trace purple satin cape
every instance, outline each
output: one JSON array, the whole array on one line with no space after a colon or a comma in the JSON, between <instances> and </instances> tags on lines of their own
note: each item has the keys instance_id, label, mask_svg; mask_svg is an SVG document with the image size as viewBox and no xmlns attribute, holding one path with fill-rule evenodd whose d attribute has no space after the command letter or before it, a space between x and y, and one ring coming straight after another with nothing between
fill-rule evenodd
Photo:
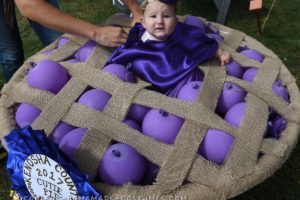
<instances>
[{"instance_id":1,"label":"purple satin cape","mask_svg":"<svg viewBox=\"0 0 300 200\"><path fill-rule=\"evenodd\" d=\"M128 37L127 42L123 45L116 49L108 60L108 64L114 63L121 64L125 66L132 71L142 79L151 83L163 93L168 93L172 88L176 87L179 82L186 82L182 79L191 79L190 76L193 76L193 73L198 65L213 58L218 47L216 40L207 37L201 29L193 26L182 23L178 23L174 31L166 41L152 41L148 40L144 42L140 39L146 29L138 22L130 31Z\"/></svg>"}]
</instances>

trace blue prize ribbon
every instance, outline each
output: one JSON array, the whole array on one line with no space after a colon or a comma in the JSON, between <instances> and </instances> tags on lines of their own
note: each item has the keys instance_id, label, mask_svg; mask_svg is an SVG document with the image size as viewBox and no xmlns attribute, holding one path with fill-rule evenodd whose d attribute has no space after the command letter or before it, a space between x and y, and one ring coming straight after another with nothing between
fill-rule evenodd
<instances>
[{"instance_id":1,"label":"blue prize ribbon","mask_svg":"<svg viewBox=\"0 0 300 200\"><path fill-rule=\"evenodd\" d=\"M8 149L7 171L12 182L12 186L11 189L17 192L21 197L26 197L28 198L32 196L27 189L23 176L23 169L24 163L27 157L33 154L42 154L52 159L61 165L64 169L69 175L73 181L76 187L78 197L85 199L101 199L100 195L88 182L88 175L82 173L74 161L65 156L63 152L59 150L56 144L49 140L43 130L34 130L29 126L19 130L15 129L6 136L4 138L6 142Z\"/></svg>"}]
</instances>

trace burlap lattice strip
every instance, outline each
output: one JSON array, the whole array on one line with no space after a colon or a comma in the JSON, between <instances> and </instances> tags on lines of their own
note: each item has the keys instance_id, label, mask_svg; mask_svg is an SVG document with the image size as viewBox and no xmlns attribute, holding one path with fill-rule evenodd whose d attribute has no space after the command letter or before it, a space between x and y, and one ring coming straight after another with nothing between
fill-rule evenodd
<instances>
[{"instance_id":1,"label":"burlap lattice strip","mask_svg":"<svg viewBox=\"0 0 300 200\"><path fill-rule=\"evenodd\" d=\"M268 114L267 106L258 99L248 93L247 98L246 105L247 103L246 109L247 109L240 127L239 131L240 135L235 136L235 144L231 153L226 163L227 167L235 171L239 167L239 172L234 173L238 176L244 176L245 173L252 173L254 164L255 165L259 151L258 150L261 145L262 140L262 136L261 134L265 131ZM269 77L262 77L262 73L265 76L266 72L270 72L269 68L265 66L270 66L270 61L266 58L261 65L254 61L253 64L249 63L249 59L245 60L243 57L238 54L234 54L234 59L238 61L242 66L259 66L260 70L253 85L256 89L258 86L262 91L261 85L266 85L266 87L271 87L272 83L275 81L279 67L277 64L273 70L273 77L271 74ZM260 119L251 120L250 121L251 116L256 116ZM255 106L259 110L255 114L254 110ZM250 136L246 134L249 133L253 131L255 133ZM244 152L242 154L247 156L241 156L240 152ZM256 120L260 123L252 123ZM259 109L256 105L261 106ZM231 42L227 44L230 44L232 48ZM235 160L235 162L232 161Z\"/></svg>"},{"instance_id":2,"label":"burlap lattice strip","mask_svg":"<svg viewBox=\"0 0 300 200\"><path fill-rule=\"evenodd\" d=\"M48 55L44 54L45 51L41 51L36 54L36 55L29 58L28 61L31 62L37 62L44 59L48 59L56 61L59 61L64 60L68 58L72 55L74 54L74 52L82 45L78 42L75 42L71 40L72 41L69 41L64 45L58 48L53 51ZM56 42L51 44L51 46L48 46L47 49L48 50L54 49L58 40L56 40Z\"/></svg>"},{"instance_id":3,"label":"burlap lattice strip","mask_svg":"<svg viewBox=\"0 0 300 200\"><path fill-rule=\"evenodd\" d=\"M48 136L56 126L60 120L67 112L72 103L78 98L82 92L86 89L87 85L80 80L74 77L73 76L68 82L62 89L59 93L54 96L54 97L46 106L42 111L38 118L36 119L32 125L33 129L44 129L44 130ZM49 113L53 113L50 116Z\"/></svg>"},{"instance_id":4,"label":"burlap lattice strip","mask_svg":"<svg viewBox=\"0 0 300 200\"><path fill-rule=\"evenodd\" d=\"M111 139L97 130L92 128L90 128L85 134L81 141L80 146L81 147L76 150L74 159L82 171L89 174L89 181L94 182L98 174L98 170L100 162L104 154L106 149L110 144ZM86 164L89 163L88 165Z\"/></svg>"},{"instance_id":5,"label":"burlap lattice strip","mask_svg":"<svg viewBox=\"0 0 300 200\"><path fill-rule=\"evenodd\" d=\"M131 103L134 97L138 92L140 90L144 88L144 85L139 84L135 84L123 83L123 85L115 90L112 94L112 96L105 108L104 113L106 113L113 117L117 120L122 121L124 120L129 109L132 103ZM150 84L145 85L146 86Z\"/></svg>"},{"instance_id":6,"label":"burlap lattice strip","mask_svg":"<svg viewBox=\"0 0 300 200\"><path fill-rule=\"evenodd\" d=\"M71 40L66 43L58 48L49 55L48 58L49 59L53 60L58 61L64 60L70 57L74 54L76 50L80 48L81 44L76 42L76 43Z\"/></svg>"},{"instance_id":7,"label":"burlap lattice strip","mask_svg":"<svg viewBox=\"0 0 300 200\"><path fill-rule=\"evenodd\" d=\"M101 89L111 94L115 91L116 88L121 87L121 86L124 82L119 79L115 76L96 68L86 66L81 64L79 65L74 65L71 63L64 63L64 65L68 70L69 74L73 77L75 77L79 78L88 85L93 88L96 88Z\"/></svg>"},{"instance_id":8,"label":"burlap lattice strip","mask_svg":"<svg viewBox=\"0 0 300 200\"><path fill-rule=\"evenodd\" d=\"M1 126L0 135L0 140L3 146L7 149L6 142L5 142L3 137L8 134L11 130L15 128L16 124L15 125L14 115L12 107L14 103L13 99L10 99L10 98L6 96L2 96L0 100L0 114L1 112L0 119L0 128Z\"/></svg>"},{"instance_id":9,"label":"burlap lattice strip","mask_svg":"<svg viewBox=\"0 0 300 200\"><path fill-rule=\"evenodd\" d=\"M226 72L224 67L215 67L209 66L211 67L207 67L207 68L202 86L198 96L196 100L196 102L198 102L205 106L206 108L211 110L214 111L216 107L221 91L222 93L223 86L226 76ZM199 112L201 112L200 109Z\"/></svg>"},{"instance_id":10,"label":"burlap lattice strip","mask_svg":"<svg viewBox=\"0 0 300 200\"><path fill-rule=\"evenodd\" d=\"M269 139L264 139L262 144L262 148L260 149L261 153L262 153L278 157L282 157L284 154L287 148L287 145L283 143L282 142L277 140L271 139L267 138Z\"/></svg>"},{"instance_id":11,"label":"burlap lattice strip","mask_svg":"<svg viewBox=\"0 0 300 200\"><path fill-rule=\"evenodd\" d=\"M266 47L261 43L257 40L255 40L255 39L248 36L247 35L244 39L246 43L248 48L257 50L258 51L267 57L277 60L279 60L278 56L277 55L272 52L274 51L272 51Z\"/></svg>"},{"instance_id":12,"label":"burlap lattice strip","mask_svg":"<svg viewBox=\"0 0 300 200\"><path fill-rule=\"evenodd\" d=\"M133 100L133 102L139 104L158 109L164 108L164 110L168 112L189 120L193 121L195 123L200 124L204 124L210 127L232 133L234 135L236 129L232 126L225 122L224 119L217 115L209 109L199 103L193 103L165 96L156 92L145 90L141 90L137 96ZM201 111L201 115L200 112L198 112Z\"/></svg>"},{"instance_id":13,"label":"burlap lattice strip","mask_svg":"<svg viewBox=\"0 0 300 200\"><path fill-rule=\"evenodd\" d=\"M234 53L232 56L234 60L240 64L241 66L241 67L245 68L250 67L262 68L263 64L258 62L254 60L248 59L247 57L243 56L238 53Z\"/></svg>"},{"instance_id":14,"label":"burlap lattice strip","mask_svg":"<svg viewBox=\"0 0 300 200\"><path fill-rule=\"evenodd\" d=\"M231 34L225 35L224 36L224 42L220 44L222 44L227 45L231 47L232 49L236 50L240 45L245 36L245 34L239 31L235 30L231 32L229 33Z\"/></svg>"},{"instance_id":15,"label":"burlap lattice strip","mask_svg":"<svg viewBox=\"0 0 300 200\"><path fill-rule=\"evenodd\" d=\"M182 186L181 190L176 190L169 194L162 194L159 189L155 186L145 186L141 187L139 186L125 185L121 187L117 187L100 183L96 183L92 185L100 191L103 191L103 196L111 197L113 199L120 199L124 198L133 199L160 199L164 200L175 199L180 199L197 200L202 199L206 200L210 199L215 200L225 200L226 198L225 194L220 190L216 191L204 185L196 184L189 184Z\"/></svg>"},{"instance_id":16,"label":"burlap lattice strip","mask_svg":"<svg viewBox=\"0 0 300 200\"><path fill-rule=\"evenodd\" d=\"M105 47L102 47L102 45L100 49L100 45L97 45L97 48L94 48L92 52L89 57L89 59L85 62L85 66L88 67L92 67L100 69L102 69L106 63L108 56L111 55L112 51Z\"/></svg>"},{"instance_id":17,"label":"burlap lattice strip","mask_svg":"<svg viewBox=\"0 0 300 200\"><path fill-rule=\"evenodd\" d=\"M251 173L258 158L258 154L262 142L263 134L265 131L269 113L267 104L259 99L253 95L248 93L246 100L246 109L237 134L235 138L233 147L231 152L226 162L226 166L237 174L237 176L243 176L249 172ZM252 116L256 116L254 120Z\"/></svg>"},{"instance_id":18,"label":"burlap lattice strip","mask_svg":"<svg viewBox=\"0 0 300 200\"><path fill-rule=\"evenodd\" d=\"M266 102L275 110L286 119L289 120L296 122L299 122L300 120L299 108L293 106L293 104L289 104L281 99L282 98L277 96L270 88L260 87L253 87L248 84L237 79L232 77L227 77L226 81L227 80L245 89L249 92L257 96L265 102Z\"/></svg>"},{"instance_id":19,"label":"burlap lattice strip","mask_svg":"<svg viewBox=\"0 0 300 200\"><path fill-rule=\"evenodd\" d=\"M15 102L22 103L28 103L33 105L39 108L39 109L43 109L51 100L54 96L52 93L34 88L30 87L25 80L17 83L8 88L10 89L5 92L5 94L11 97Z\"/></svg>"},{"instance_id":20,"label":"burlap lattice strip","mask_svg":"<svg viewBox=\"0 0 300 200\"><path fill-rule=\"evenodd\" d=\"M180 187L188 174L190 170L192 164L195 158L195 156L199 147L199 141L202 141L203 138L207 129L206 127L201 127L189 121L186 121L181 129L179 134L176 139L170 154L168 154L163 164L160 169L158 174L156 183L156 187L160 188L162 193L169 193ZM184 145L189 144L188 148Z\"/></svg>"},{"instance_id":21,"label":"burlap lattice strip","mask_svg":"<svg viewBox=\"0 0 300 200\"><path fill-rule=\"evenodd\" d=\"M234 49L230 46L223 43L220 43L220 48L224 49L225 50L230 51L231 53L232 58L244 68L251 67L262 68L263 66L263 64L256 61L252 59L250 59L242 55L240 55L237 51L236 53L236 49Z\"/></svg>"},{"instance_id":22,"label":"burlap lattice strip","mask_svg":"<svg viewBox=\"0 0 300 200\"><path fill-rule=\"evenodd\" d=\"M253 85L256 87L256 86L268 88L272 88L273 83L275 82L278 76L279 71L281 64L281 62L277 62L276 60L266 57L263 62L262 65L262 67L260 68L255 76Z\"/></svg>"}]
</instances>

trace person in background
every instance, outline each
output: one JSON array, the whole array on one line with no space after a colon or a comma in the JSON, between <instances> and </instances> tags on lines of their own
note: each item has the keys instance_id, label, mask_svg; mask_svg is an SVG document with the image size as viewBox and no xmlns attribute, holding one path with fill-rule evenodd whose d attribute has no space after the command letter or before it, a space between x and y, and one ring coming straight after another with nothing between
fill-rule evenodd
<instances>
[{"instance_id":1,"label":"person in background","mask_svg":"<svg viewBox=\"0 0 300 200\"><path fill-rule=\"evenodd\" d=\"M15 12L14 0L4 0L0 2L0 65L2 66L3 78L7 82L22 64L24 60L24 55L22 42L17 22ZM40 40L43 45L45 46L49 44L62 34L60 32L50 29L30 20L29 21ZM54 7L58 8L57 0L50 0L47 2Z\"/></svg>"},{"instance_id":2,"label":"person in background","mask_svg":"<svg viewBox=\"0 0 300 200\"><path fill-rule=\"evenodd\" d=\"M27 18L40 40L44 46L48 45L58 38L63 33L68 33L87 38L95 41L105 46L112 47L116 47L124 43L127 38L127 33L123 31L120 27L106 26L101 27L76 18L65 13L59 10L59 8L57 0L4 0L0 2L0 64L2 67L3 75L6 82L7 82L22 64L24 60L24 55L22 42L16 18L15 9L15 4L22 15ZM139 21L142 13L136 1L137 0L122 0L125 5L130 9L133 15L134 21Z\"/></svg>"}]
</instances>

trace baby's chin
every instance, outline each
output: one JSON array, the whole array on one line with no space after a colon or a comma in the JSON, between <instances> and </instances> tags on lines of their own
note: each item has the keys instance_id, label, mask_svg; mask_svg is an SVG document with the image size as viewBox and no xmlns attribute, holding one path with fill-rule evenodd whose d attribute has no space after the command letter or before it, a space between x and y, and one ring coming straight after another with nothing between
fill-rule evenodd
<instances>
[{"instance_id":1,"label":"baby's chin","mask_svg":"<svg viewBox=\"0 0 300 200\"><path fill-rule=\"evenodd\" d=\"M162 34L155 34L154 36L158 41L162 41L167 39L168 38L170 34L166 34L164 33Z\"/></svg>"}]
</instances>

